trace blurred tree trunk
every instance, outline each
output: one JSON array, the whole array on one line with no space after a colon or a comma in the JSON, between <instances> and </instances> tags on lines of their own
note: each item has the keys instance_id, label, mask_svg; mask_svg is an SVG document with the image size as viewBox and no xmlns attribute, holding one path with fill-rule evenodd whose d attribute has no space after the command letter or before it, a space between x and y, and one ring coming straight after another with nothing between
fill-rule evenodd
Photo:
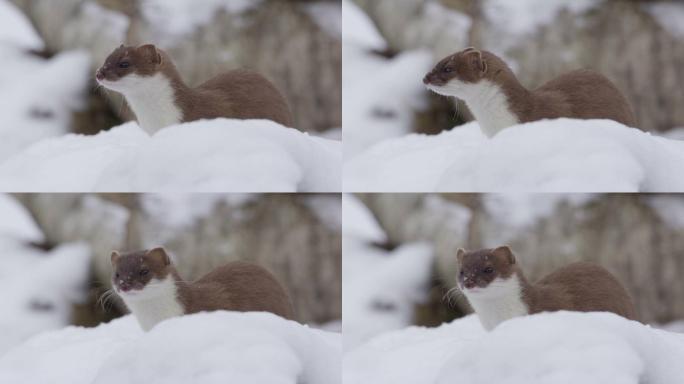
<instances>
[{"instance_id":1,"label":"blurred tree trunk","mask_svg":"<svg viewBox=\"0 0 684 384\"><path fill-rule=\"evenodd\" d=\"M112 250L133 250L162 245L174 255L175 264L184 279L195 280L216 267L231 261L244 260L256 263L271 271L285 286L291 294L299 321L320 323L341 318L341 235L339 227L334 227L318 216L316 203L341 210L339 195L261 195L244 203L231 204L221 199L205 217L200 217L190 224L179 227L151 214L141 201L140 195L124 194L92 195L62 194L27 194L18 196L32 214L45 233L49 243L56 244L72 241L84 241L92 246L94 277L101 287L109 288L111 275L110 256Z\"/></svg>"},{"instance_id":2,"label":"blurred tree trunk","mask_svg":"<svg viewBox=\"0 0 684 384\"><path fill-rule=\"evenodd\" d=\"M415 241L426 241L434 245L436 258L435 267L436 279L443 285L439 294L434 295L431 307L438 306L446 289L454 286L457 271L455 257L457 248L472 249L499 246L503 241L513 248L528 278L536 280L563 265L581 260L599 263L617 276L633 296L642 321L662 323L684 318L684 241L684 227L660 216L671 207L684 208L684 197L676 195L601 195L578 205L561 199L549 213L524 227L512 227L501 217L509 213L495 211L484 204L481 197L474 195L427 195L379 194L361 196L395 245ZM438 320L422 314L422 320L428 324L438 323L446 315L436 310L433 316L443 317ZM460 297L457 311L467 311L467 303ZM655 208L656 204L663 204L663 211ZM681 211L672 209L671 215Z\"/></svg>"},{"instance_id":3,"label":"blurred tree trunk","mask_svg":"<svg viewBox=\"0 0 684 384\"><path fill-rule=\"evenodd\" d=\"M209 23L200 26L191 33L170 38L163 33L164 26L153 25L145 19L139 9L140 1L86 0L60 0L58 6L54 0L11 0L29 16L51 53L71 49L84 49L91 53L93 74L111 51L122 43L134 45L152 42L168 51L188 84L194 87L212 76L231 69L248 68L258 71L274 82L285 95L295 116L296 128L310 132L319 132L341 126L341 35L330 31L324 20L310 8L323 3L335 8L337 1L297 1L268 0L244 14L217 12ZM91 108L100 112L99 98L106 93L112 112L125 120L132 118L130 111L122 107L123 101L120 95L103 91L99 93L92 92ZM103 119L101 113L85 113L77 119L81 125L76 129L81 132L94 133L113 124L113 119Z\"/></svg>"},{"instance_id":4,"label":"blurred tree trunk","mask_svg":"<svg viewBox=\"0 0 684 384\"><path fill-rule=\"evenodd\" d=\"M534 88L566 71L582 68L591 68L602 73L614 82L630 101L636 115L639 127L644 130L661 132L684 126L684 86L684 40L664 27L648 10L648 6L662 1L597 1L595 7L579 15L562 11L549 23L540 27L529 35L521 36L501 53L497 47L513 33L512 26L495 24L487 18L488 1L460 0L441 0L442 4L471 19L466 33L453 26L453 17L427 17L429 8L435 8L435 0L355 0L370 16L393 50L400 51L421 47L431 49L436 60L471 45L495 51L509 59L522 83L530 88ZM437 110L442 109L441 100L435 97L432 102ZM436 31L435 35L416 33L416 29ZM432 127L416 126L416 131L429 132ZM437 124L440 122L422 119L422 124ZM684 7L684 3L672 1L672 6Z\"/></svg>"}]
</instances>

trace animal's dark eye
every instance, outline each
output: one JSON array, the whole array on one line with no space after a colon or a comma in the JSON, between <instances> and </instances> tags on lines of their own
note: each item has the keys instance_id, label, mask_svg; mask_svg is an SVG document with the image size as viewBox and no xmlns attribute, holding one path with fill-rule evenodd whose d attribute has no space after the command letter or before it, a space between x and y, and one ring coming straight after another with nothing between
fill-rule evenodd
<instances>
[{"instance_id":1,"label":"animal's dark eye","mask_svg":"<svg viewBox=\"0 0 684 384\"><path fill-rule=\"evenodd\" d=\"M118 272L116 273L115 274L115 278L117 278L117 280L120 276Z\"/></svg>"},{"instance_id":2,"label":"animal's dark eye","mask_svg":"<svg viewBox=\"0 0 684 384\"><path fill-rule=\"evenodd\" d=\"M483 272L487 274L490 274L494 272L494 269L492 267L488 267L484 269Z\"/></svg>"},{"instance_id":3,"label":"animal's dark eye","mask_svg":"<svg viewBox=\"0 0 684 384\"><path fill-rule=\"evenodd\" d=\"M144 276L148 274L149 272L149 270L145 269L141 269L143 270L140 270L139 274L142 276Z\"/></svg>"},{"instance_id":4,"label":"animal's dark eye","mask_svg":"<svg viewBox=\"0 0 684 384\"><path fill-rule=\"evenodd\" d=\"M450 73L454 70L450 67L445 67L443 70L443 72L448 73Z\"/></svg>"},{"instance_id":5,"label":"animal's dark eye","mask_svg":"<svg viewBox=\"0 0 684 384\"><path fill-rule=\"evenodd\" d=\"M464 271L461 270L459 274L460 276L464 276Z\"/></svg>"},{"instance_id":6,"label":"animal's dark eye","mask_svg":"<svg viewBox=\"0 0 684 384\"><path fill-rule=\"evenodd\" d=\"M124 69L129 67L130 65L130 63L128 62L121 62L118 64L119 68L124 68Z\"/></svg>"}]
</instances>

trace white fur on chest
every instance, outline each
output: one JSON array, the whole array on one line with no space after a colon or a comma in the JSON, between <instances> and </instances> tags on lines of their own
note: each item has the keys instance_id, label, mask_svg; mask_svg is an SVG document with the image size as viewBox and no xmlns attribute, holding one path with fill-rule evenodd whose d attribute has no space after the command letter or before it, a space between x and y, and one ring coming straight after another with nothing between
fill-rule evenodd
<instances>
[{"instance_id":1,"label":"white fur on chest","mask_svg":"<svg viewBox=\"0 0 684 384\"><path fill-rule=\"evenodd\" d=\"M142 290L131 293L117 292L133 315L135 316L143 329L148 331L161 321L184 314L184 309L178 300L177 295L177 291L174 279L170 275L163 280L153 279Z\"/></svg>"},{"instance_id":2,"label":"white fur on chest","mask_svg":"<svg viewBox=\"0 0 684 384\"><path fill-rule=\"evenodd\" d=\"M491 137L503 129L520 123L519 119L511 110L506 96L501 88L497 85L487 80L482 80L477 83L465 83L455 79L443 86L428 85L429 89L441 95L456 97L465 101L471 111L478 122L482 131L486 136Z\"/></svg>"},{"instance_id":3,"label":"white fur on chest","mask_svg":"<svg viewBox=\"0 0 684 384\"><path fill-rule=\"evenodd\" d=\"M107 87L123 94L134 113L141 128L152 134L165 127L180 123L183 118L182 110L176 105L174 90L168 78L160 72L152 76L139 76L135 74L128 75L115 82L102 82Z\"/></svg>"},{"instance_id":4,"label":"white fur on chest","mask_svg":"<svg viewBox=\"0 0 684 384\"><path fill-rule=\"evenodd\" d=\"M498 278L493 281L484 289L478 292L470 293L464 290L465 295L478 316L484 328L488 330L492 330L499 324L504 321L512 318L529 314L529 310L525 303L522 301L520 284L517 276L514 275L510 278L506 280Z\"/></svg>"}]
</instances>

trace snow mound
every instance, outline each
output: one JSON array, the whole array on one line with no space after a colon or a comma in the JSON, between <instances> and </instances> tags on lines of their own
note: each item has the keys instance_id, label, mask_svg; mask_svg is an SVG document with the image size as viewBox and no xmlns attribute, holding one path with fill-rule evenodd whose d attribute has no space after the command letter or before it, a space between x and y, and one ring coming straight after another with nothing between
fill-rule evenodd
<instances>
[{"instance_id":1,"label":"snow mound","mask_svg":"<svg viewBox=\"0 0 684 384\"><path fill-rule=\"evenodd\" d=\"M166 128L149 137L133 121L94 136L70 135L40 141L0 164L0 184L5 191L120 191L227 192L333 192L341 190L341 173L342 151L340 142L311 136L267 120L241 120L218 119L192 122Z\"/></svg>"},{"instance_id":2,"label":"snow mound","mask_svg":"<svg viewBox=\"0 0 684 384\"><path fill-rule=\"evenodd\" d=\"M527 123L505 129L490 140L483 136L477 123L473 122L435 136L411 135L382 142L344 164L345 190L358 192L365 191L425 192L441 191L462 192L476 191L481 192L498 191L523 192L684 192L684 142L651 135L610 120L586 120L558 119Z\"/></svg>"},{"instance_id":3,"label":"snow mound","mask_svg":"<svg viewBox=\"0 0 684 384\"><path fill-rule=\"evenodd\" d=\"M601 384L605 383L626 384L646 383L663 384L684 382L684 369L679 363L684 357L684 335L658 330L634 321L630 321L610 313L587 313L558 312L546 313L513 319L502 324L490 333L485 332L474 315L431 329L414 327L385 334L346 355L344 359L345 383L439 384L458 382L473 384L563 384L568 383Z\"/></svg>"},{"instance_id":4,"label":"snow mound","mask_svg":"<svg viewBox=\"0 0 684 384\"><path fill-rule=\"evenodd\" d=\"M267 313L238 313L222 311L184 316L164 321L147 333L143 332L131 315L94 328L71 327L37 336L0 358L0 382L8 383L103 384L114 383L175 384L253 383L268 384L303 383L341 383L341 338L339 334L312 329Z\"/></svg>"}]
</instances>

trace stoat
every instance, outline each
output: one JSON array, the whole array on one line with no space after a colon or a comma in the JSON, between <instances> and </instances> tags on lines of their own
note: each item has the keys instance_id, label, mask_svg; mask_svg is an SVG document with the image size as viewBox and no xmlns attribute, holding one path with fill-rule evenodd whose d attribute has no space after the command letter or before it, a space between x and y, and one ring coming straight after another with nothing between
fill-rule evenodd
<instances>
[{"instance_id":1,"label":"stoat","mask_svg":"<svg viewBox=\"0 0 684 384\"><path fill-rule=\"evenodd\" d=\"M636 320L636 312L632 301L627 291L613 275L597 264L582 262L573 263L560 268L533 284L527 280L509 247L503 246L493 249L485 249L473 251L457 250L457 257L459 274L457 279L459 287L478 316L484 328L490 331L503 321L516 317L542 312L563 310L586 312L601 311L612 312L628 319Z\"/></svg>"},{"instance_id":2,"label":"stoat","mask_svg":"<svg viewBox=\"0 0 684 384\"><path fill-rule=\"evenodd\" d=\"M423 82L431 90L441 95L457 97L465 102L473 114L485 135L491 137L503 129L514 125L538 120L559 118L594 119L610 119L631 127L636 126L635 117L627 100L613 83L604 76L591 70L577 70L562 75L533 90L529 90L520 83L513 72L502 59L490 52L468 48L442 59L424 78Z\"/></svg>"},{"instance_id":3,"label":"stoat","mask_svg":"<svg viewBox=\"0 0 684 384\"><path fill-rule=\"evenodd\" d=\"M187 86L167 53L151 44L135 47L122 45L113 51L96 73L97 82L107 88L123 94L136 117L140 127L151 134L167 126L190 121L215 118L256 119L268 119L288 127L292 126L293 119L287 101L274 85L258 73L246 70L233 70L214 77L195 88Z\"/></svg>"},{"instance_id":4,"label":"stoat","mask_svg":"<svg viewBox=\"0 0 684 384\"><path fill-rule=\"evenodd\" d=\"M245 262L233 262L217 268L194 282L187 282L181 278L163 247L121 254L115 251L110 255L113 269L112 286L145 331L149 330L162 321L172 317L205 311L225 310L246 312L257 311L270 312L287 319L293 319L293 310L289 296L273 275L260 266Z\"/></svg>"}]
</instances>

